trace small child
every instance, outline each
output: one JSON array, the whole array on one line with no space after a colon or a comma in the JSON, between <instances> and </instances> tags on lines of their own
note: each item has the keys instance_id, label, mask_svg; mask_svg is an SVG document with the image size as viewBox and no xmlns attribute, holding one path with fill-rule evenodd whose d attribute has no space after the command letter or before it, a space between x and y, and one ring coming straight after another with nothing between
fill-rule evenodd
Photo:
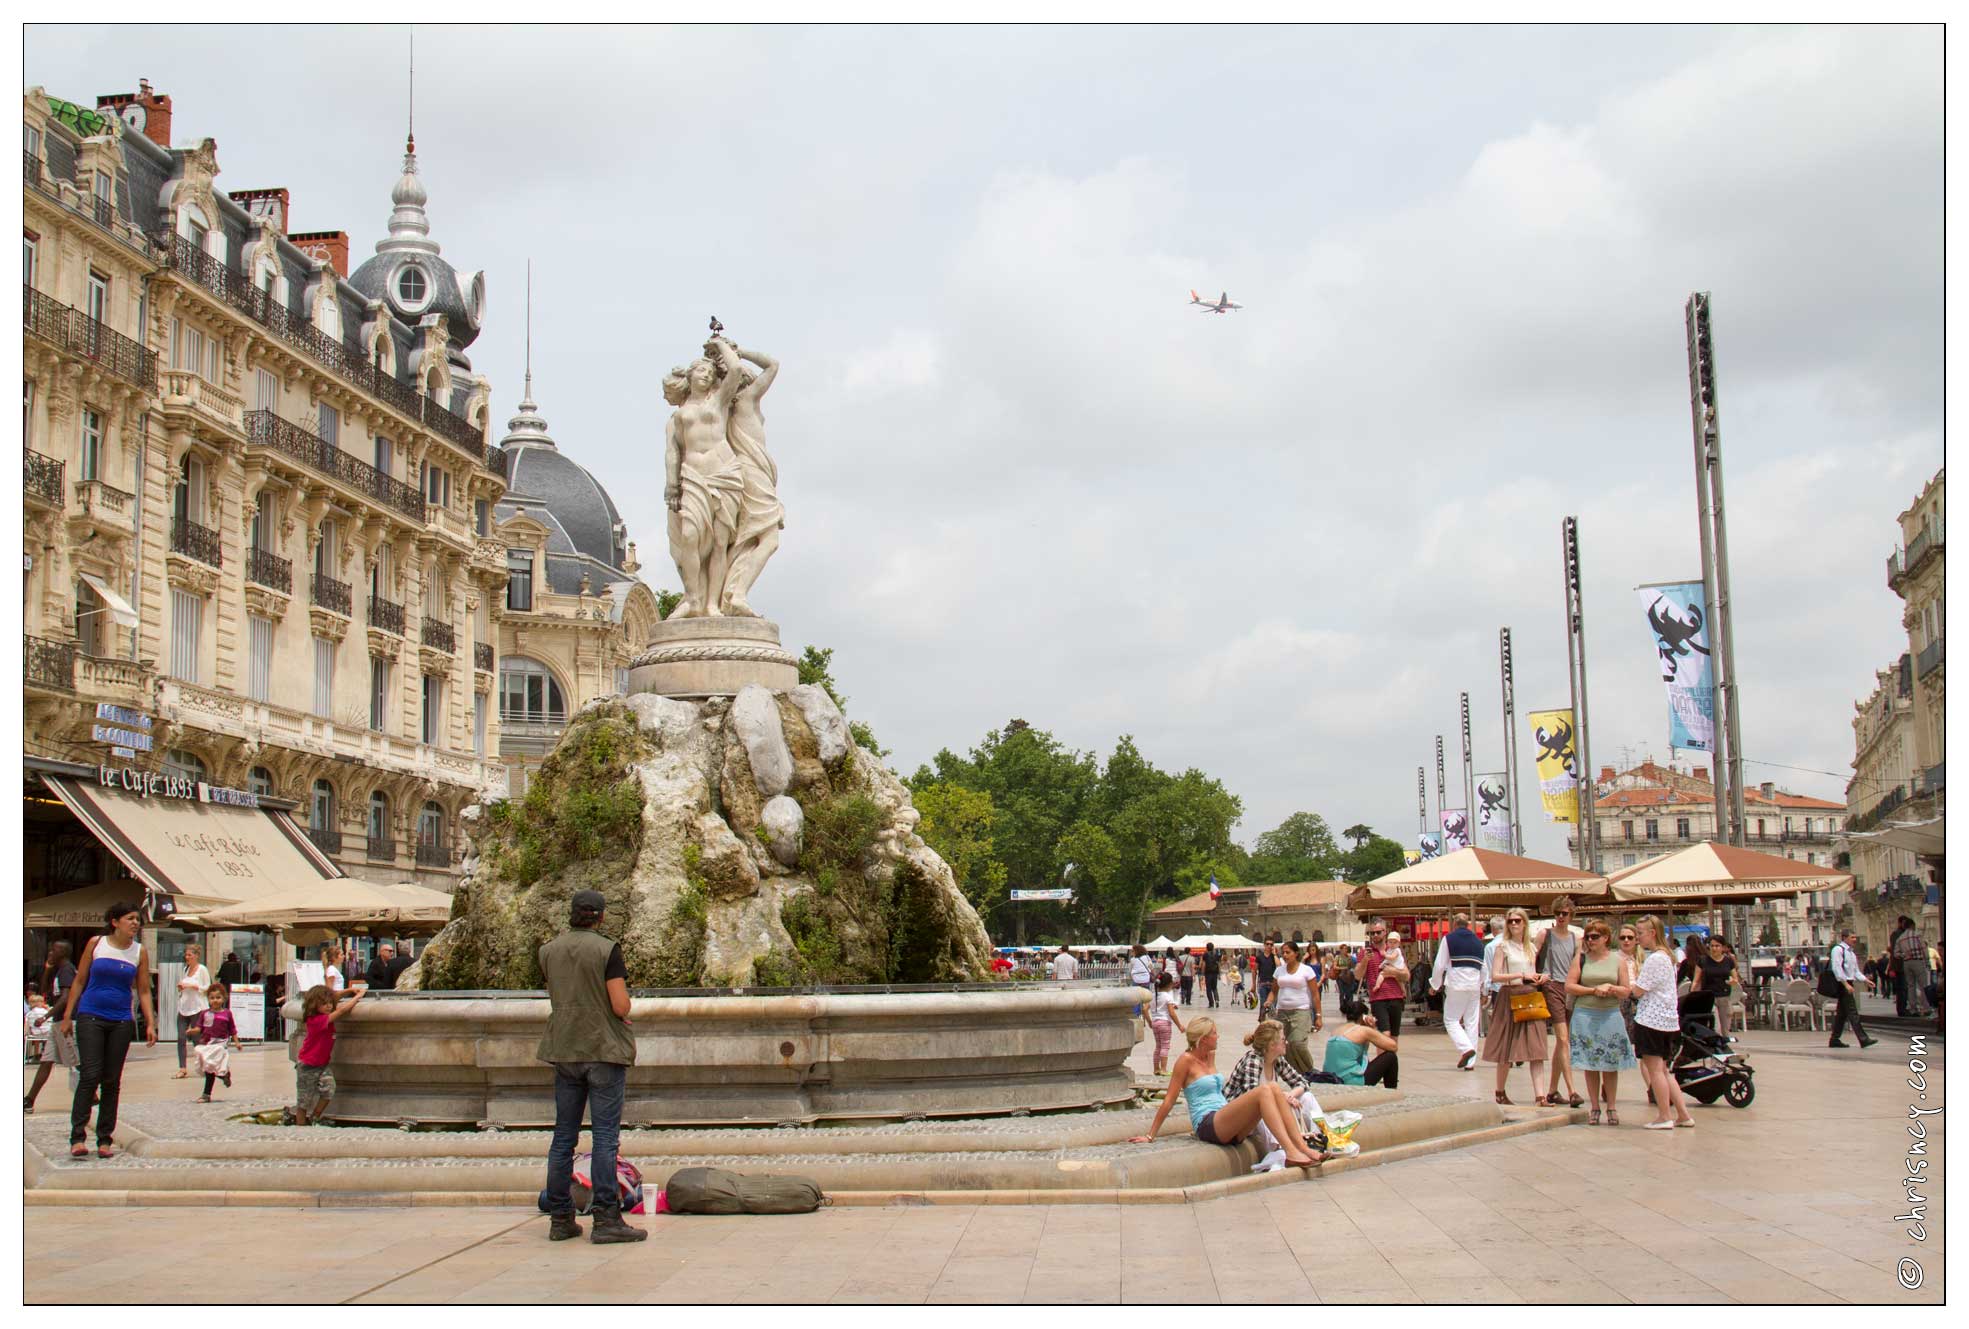
<instances>
[{"instance_id":1,"label":"small child","mask_svg":"<svg viewBox=\"0 0 1969 1329\"><path fill-rule=\"evenodd\" d=\"M327 985L318 985L308 990L303 999L304 1032L297 1058L297 1090L296 1123L305 1126L321 1115L333 1094L334 1082L328 1069L335 1041L334 1023L360 1003L367 989L359 989L338 1003L334 992Z\"/></svg>"},{"instance_id":2,"label":"small child","mask_svg":"<svg viewBox=\"0 0 1969 1329\"><path fill-rule=\"evenodd\" d=\"M222 1080L227 1089L232 1086L229 1064L229 1047L238 1047L237 1029L232 1014L226 1007L228 991L224 984L214 983L205 990L209 1007L192 1021L191 1030L194 1041L194 1054L204 1075L204 1090L197 1102L210 1103L215 1080Z\"/></svg>"},{"instance_id":3,"label":"small child","mask_svg":"<svg viewBox=\"0 0 1969 1329\"><path fill-rule=\"evenodd\" d=\"M1175 1014L1178 1004L1174 990L1177 980L1165 970L1156 978L1156 988L1151 1000L1150 1021L1155 1040L1154 1063L1154 1075L1167 1075L1167 1066L1172 1036L1172 1028L1181 1029L1180 1019Z\"/></svg>"},{"instance_id":4,"label":"small child","mask_svg":"<svg viewBox=\"0 0 1969 1329\"><path fill-rule=\"evenodd\" d=\"M30 1064L42 1061L52 1028L53 1014L48 1007L45 996L37 990L28 992L25 1025L27 1048L27 1060Z\"/></svg>"}]
</instances>

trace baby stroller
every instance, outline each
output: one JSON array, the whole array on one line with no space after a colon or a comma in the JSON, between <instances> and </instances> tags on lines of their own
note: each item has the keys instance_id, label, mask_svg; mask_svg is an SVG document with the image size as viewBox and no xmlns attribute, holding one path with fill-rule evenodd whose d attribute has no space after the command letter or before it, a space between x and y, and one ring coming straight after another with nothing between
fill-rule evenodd
<instances>
[{"instance_id":1,"label":"baby stroller","mask_svg":"<svg viewBox=\"0 0 1969 1329\"><path fill-rule=\"evenodd\" d=\"M1712 1104L1723 1097L1735 1108L1747 1108L1754 1099L1754 1071L1745 1057L1733 1051L1734 1039L1720 1035L1698 1015L1682 1017L1679 1047L1668 1067L1685 1096L1705 1104Z\"/></svg>"}]
</instances>

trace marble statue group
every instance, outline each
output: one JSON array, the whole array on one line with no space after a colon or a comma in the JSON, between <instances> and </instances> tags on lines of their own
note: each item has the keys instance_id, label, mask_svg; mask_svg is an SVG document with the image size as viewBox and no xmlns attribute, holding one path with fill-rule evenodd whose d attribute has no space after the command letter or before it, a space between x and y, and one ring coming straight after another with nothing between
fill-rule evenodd
<instances>
[{"instance_id":1,"label":"marble statue group","mask_svg":"<svg viewBox=\"0 0 1969 1329\"><path fill-rule=\"evenodd\" d=\"M666 427L665 469L669 543L685 596L669 616L673 620L700 617L759 617L746 598L779 543L784 513L776 493L777 470L766 449L761 400L777 375L777 362L756 351L742 350L716 329L701 358L668 373L663 384L665 400L675 408Z\"/></svg>"}]
</instances>

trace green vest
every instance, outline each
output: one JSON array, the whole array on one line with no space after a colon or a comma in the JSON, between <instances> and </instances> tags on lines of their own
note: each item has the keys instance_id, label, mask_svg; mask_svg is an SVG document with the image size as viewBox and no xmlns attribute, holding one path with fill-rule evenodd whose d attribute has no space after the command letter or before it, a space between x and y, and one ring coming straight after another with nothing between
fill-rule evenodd
<instances>
[{"instance_id":1,"label":"green vest","mask_svg":"<svg viewBox=\"0 0 1969 1329\"><path fill-rule=\"evenodd\" d=\"M536 1058L551 1063L592 1062L635 1065L635 1039L626 1024L612 1013L604 973L615 942L591 929L572 928L541 947L537 955L548 991L551 1009L546 1032L537 1049Z\"/></svg>"}]
</instances>

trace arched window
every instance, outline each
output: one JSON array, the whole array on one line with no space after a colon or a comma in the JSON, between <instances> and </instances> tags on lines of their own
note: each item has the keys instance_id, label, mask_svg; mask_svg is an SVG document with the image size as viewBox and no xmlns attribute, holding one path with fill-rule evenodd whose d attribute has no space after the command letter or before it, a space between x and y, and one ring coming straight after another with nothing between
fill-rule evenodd
<instances>
[{"instance_id":1,"label":"arched window","mask_svg":"<svg viewBox=\"0 0 1969 1329\"><path fill-rule=\"evenodd\" d=\"M318 779L313 783L310 806L310 831L325 832L333 830L335 823L335 796L333 787L327 779Z\"/></svg>"},{"instance_id":2,"label":"arched window","mask_svg":"<svg viewBox=\"0 0 1969 1329\"><path fill-rule=\"evenodd\" d=\"M253 766L248 773L248 791L258 796L271 797L274 791L273 779L269 770L262 766Z\"/></svg>"},{"instance_id":3,"label":"arched window","mask_svg":"<svg viewBox=\"0 0 1969 1329\"><path fill-rule=\"evenodd\" d=\"M416 858L419 865L444 867L449 865L449 852L445 841L444 811L436 802L427 801L420 811L417 826Z\"/></svg>"},{"instance_id":4,"label":"arched window","mask_svg":"<svg viewBox=\"0 0 1969 1329\"><path fill-rule=\"evenodd\" d=\"M341 320L339 307L331 292L325 286L317 300L317 314L316 323L321 332L333 340L340 342L342 335Z\"/></svg>"},{"instance_id":5,"label":"arched window","mask_svg":"<svg viewBox=\"0 0 1969 1329\"><path fill-rule=\"evenodd\" d=\"M183 749L171 749L165 753L162 766L163 773L168 776L197 781L207 781L206 764L196 755Z\"/></svg>"},{"instance_id":6,"label":"arched window","mask_svg":"<svg viewBox=\"0 0 1969 1329\"><path fill-rule=\"evenodd\" d=\"M535 660L521 656L505 656L500 659L500 711L502 722L564 724L566 716L565 700L560 686L546 666Z\"/></svg>"},{"instance_id":7,"label":"arched window","mask_svg":"<svg viewBox=\"0 0 1969 1329\"><path fill-rule=\"evenodd\" d=\"M390 831L389 799L385 793L379 790L370 795L368 807L367 835L369 856L373 858L382 857L394 858L394 847Z\"/></svg>"}]
</instances>

